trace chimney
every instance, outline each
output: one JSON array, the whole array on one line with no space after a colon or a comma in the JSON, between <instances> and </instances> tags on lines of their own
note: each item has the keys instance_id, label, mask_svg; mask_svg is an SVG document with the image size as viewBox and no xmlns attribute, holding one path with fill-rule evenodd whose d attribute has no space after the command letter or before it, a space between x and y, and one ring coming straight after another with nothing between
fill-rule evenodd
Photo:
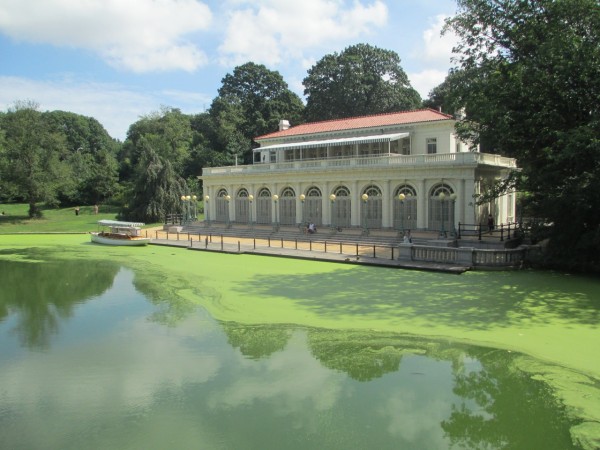
<instances>
[{"instance_id":1,"label":"chimney","mask_svg":"<svg viewBox=\"0 0 600 450\"><path fill-rule=\"evenodd\" d=\"M279 131L283 131L286 130L290 128L290 124L288 120L283 119L279 121Z\"/></svg>"}]
</instances>

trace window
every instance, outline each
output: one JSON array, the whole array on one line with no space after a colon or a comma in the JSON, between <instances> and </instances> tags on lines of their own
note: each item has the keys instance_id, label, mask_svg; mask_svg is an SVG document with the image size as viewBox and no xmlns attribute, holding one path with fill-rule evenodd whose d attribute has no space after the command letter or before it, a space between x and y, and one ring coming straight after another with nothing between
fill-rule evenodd
<instances>
[{"instance_id":1,"label":"window","mask_svg":"<svg viewBox=\"0 0 600 450\"><path fill-rule=\"evenodd\" d=\"M402 147L401 154L404 155L410 155L410 139L408 138L406 138L402 140Z\"/></svg>"},{"instance_id":2,"label":"window","mask_svg":"<svg viewBox=\"0 0 600 450\"><path fill-rule=\"evenodd\" d=\"M437 153L437 138L427 138L426 140L427 150L427 154L433 154Z\"/></svg>"}]
</instances>

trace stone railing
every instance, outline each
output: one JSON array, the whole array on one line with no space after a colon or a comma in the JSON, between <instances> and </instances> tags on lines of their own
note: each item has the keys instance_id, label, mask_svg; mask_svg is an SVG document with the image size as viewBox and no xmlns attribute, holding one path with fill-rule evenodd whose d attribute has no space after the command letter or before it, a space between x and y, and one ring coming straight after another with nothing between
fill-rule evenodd
<instances>
[{"instance_id":1,"label":"stone railing","mask_svg":"<svg viewBox=\"0 0 600 450\"><path fill-rule=\"evenodd\" d=\"M421 155L393 155L311 160L304 160L276 163L259 163L251 165L218 167L211 168L205 167L202 172L202 176L211 176L245 174L279 171L292 171L305 169L320 170L342 169L368 167L408 166L408 167L427 166L465 165L470 166L481 164L511 168L516 168L516 160L498 155L472 152L462 153L445 153Z\"/></svg>"},{"instance_id":2,"label":"stone railing","mask_svg":"<svg viewBox=\"0 0 600 450\"><path fill-rule=\"evenodd\" d=\"M515 249L481 249L466 247L442 247L421 245L401 244L399 251L399 259L410 261L434 262L444 264L454 264L475 267L506 267L519 266L524 262L527 255L527 248L523 247Z\"/></svg>"}]
</instances>

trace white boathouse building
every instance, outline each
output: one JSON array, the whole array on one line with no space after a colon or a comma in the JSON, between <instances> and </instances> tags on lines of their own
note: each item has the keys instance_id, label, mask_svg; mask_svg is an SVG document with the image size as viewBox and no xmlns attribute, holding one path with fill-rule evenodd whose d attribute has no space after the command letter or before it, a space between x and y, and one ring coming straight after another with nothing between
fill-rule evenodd
<instances>
[{"instance_id":1,"label":"white boathouse building","mask_svg":"<svg viewBox=\"0 0 600 450\"><path fill-rule=\"evenodd\" d=\"M495 224L515 222L515 193L509 193L488 204L477 205L476 200L484 185L505 177L517 168L515 159L472 151L456 137L454 130L455 120L452 116L430 109L416 110L326 121L290 126L287 121L280 121L279 130L256 138L259 145L253 152L253 164L204 168L200 177L203 184L206 220L232 224L260 224L278 226L296 226L313 221L318 227L359 228L366 230L433 230L451 234L461 224L487 223L488 214L492 214Z\"/></svg>"}]
</instances>

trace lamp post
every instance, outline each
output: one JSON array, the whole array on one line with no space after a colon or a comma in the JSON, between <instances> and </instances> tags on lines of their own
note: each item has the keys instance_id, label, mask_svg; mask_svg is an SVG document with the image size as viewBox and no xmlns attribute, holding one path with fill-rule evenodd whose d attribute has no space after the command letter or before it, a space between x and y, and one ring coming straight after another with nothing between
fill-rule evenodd
<instances>
[{"instance_id":1,"label":"lamp post","mask_svg":"<svg viewBox=\"0 0 600 450\"><path fill-rule=\"evenodd\" d=\"M198 196L195 195L191 196L192 203L190 204L191 206L191 217L195 222L197 219L197 197Z\"/></svg>"},{"instance_id":2,"label":"lamp post","mask_svg":"<svg viewBox=\"0 0 600 450\"><path fill-rule=\"evenodd\" d=\"M209 202L210 198L209 195L205 195L204 198L204 209L206 214L206 218L207 226L210 226L209 206Z\"/></svg>"},{"instance_id":3,"label":"lamp post","mask_svg":"<svg viewBox=\"0 0 600 450\"><path fill-rule=\"evenodd\" d=\"M331 204L330 210L331 218L331 226L334 230L336 227L334 210L334 206L336 198L336 195L332 193L329 197Z\"/></svg>"},{"instance_id":4,"label":"lamp post","mask_svg":"<svg viewBox=\"0 0 600 450\"><path fill-rule=\"evenodd\" d=\"M253 226L252 217L252 206L254 198L254 197L251 193L248 197L249 201L249 227L251 227Z\"/></svg>"},{"instance_id":5,"label":"lamp post","mask_svg":"<svg viewBox=\"0 0 600 450\"><path fill-rule=\"evenodd\" d=\"M403 234L404 232L404 219L405 211L404 206L405 194L401 193L398 195L398 199L400 202L400 210L401 230Z\"/></svg>"},{"instance_id":6,"label":"lamp post","mask_svg":"<svg viewBox=\"0 0 600 450\"><path fill-rule=\"evenodd\" d=\"M306 196L303 194L302 193L299 197L301 202L301 218L300 225L303 226L304 226L305 209L305 202Z\"/></svg>"},{"instance_id":7,"label":"lamp post","mask_svg":"<svg viewBox=\"0 0 600 450\"><path fill-rule=\"evenodd\" d=\"M445 220L444 213L444 204L446 196L444 192L441 192L438 197L441 203L440 202L441 212L441 224L440 237L445 237L444 218Z\"/></svg>"},{"instance_id":8,"label":"lamp post","mask_svg":"<svg viewBox=\"0 0 600 450\"><path fill-rule=\"evenodd\" d=\"M230 218L229 205L231 198L230 194L225 196L226 204L226 217L227 221L226 226L228 228L230 228L231 224L230 223Z\"/></svg>"},{"instance_id":9,"label":"lamp post","mask_svg":"<svg viewBox=\"0 0 600 450\"><path fill-rule=\"evenodd\" d=\"M454 211L454 202L455 202L457 198L457 194L453 193L449 196L451 203L452 211ZM452 227L452 235L455 236L456 236L456 231L454 226L454 222L453 220Z\"/></svg>"},{"instance_id":10,"label":"lamp post","mask_svg":"<svg viewBox=\"0 0 600 450\"><path fill-rule=\"evenodd\" d=\"M367 210L367 203L369 196L365 193L363 194L362 194L361 198L363 202L363 234L368 235L368 230L367 217L368 219Z\"/></svg>"},{"instance_id":11,"label":"lamp post","mask_svg":"<svg viewBox=\"0 0 600 450\"><path fill-rule=\"evenodd\" d=\"M279 196L276 194L275 193L272 197L273 203L274 201L275 215L275 219L274 230L278 230L279 229L278 216L278 202Z\"/></svg>"},{"instance_id":12,"label":"lamp post","mask_svg":"<svg viewBox=\"0 0 600 450\"><path fill-rule=\"evenodd\" d=\"M187 200L188 197L184 195L183 194L180 198L182 202L182 216L181 223L182 225L188 222L189 206Z\"/></svg>"}]
</instances>

